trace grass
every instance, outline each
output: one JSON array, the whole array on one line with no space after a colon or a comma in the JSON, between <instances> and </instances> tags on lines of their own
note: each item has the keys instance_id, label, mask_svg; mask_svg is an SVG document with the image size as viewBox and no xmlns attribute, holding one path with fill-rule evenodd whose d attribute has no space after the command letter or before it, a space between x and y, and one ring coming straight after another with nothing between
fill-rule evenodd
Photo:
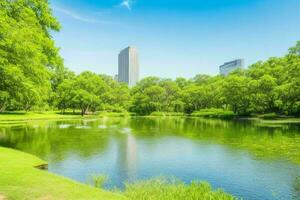
<instances>
[{"instance_id":1,"label":"grass","mask_svg":"<svg viewBox=\"0 0 300 200\"><path fill-rule=\"evenodd\" d=\"M145 181L138 181L140 182L126 184L126 188L124 193L126 197L127 197L131 200L231 200L238 199L220 190L213 191L211 187L208 183L202 182L193 182L189 185L186 184L178 180L170 180L163 178L154 179Z\"/></svg>"},{"instance_id":2,"label":"grass","mask_svg":"<svg viewBox=\"0 0 300 200\"><path fill-rule=\"evenodd\" d=\"M6 112L4 113L0 113L0 121L4 121L8 122L13 121L21 121L38 120L42 120L61 119L68 119L81 118L81 116L79 115L72 115L70 114L64 115L54 112L13 112Z\"/></svg>"},{"instance_id":3,"label":"grass","mask_svg":"<svg viewBox=\"0 0 300 200\"><path fill-rule=\"evenodd\" d=\"M0 125L6 125L25 122L35 120L69 120L80 119L89 118L110 117L121 117L130 116L130 113L124 113L104 112L100 112L93 115L86 115L82 117L80 114L73 114L72 112L64 114L62 114L58 112L23 112L19 111L21 112L10 112L0 113Z\"/></svg>"},{"instance_id":4,"label":"grass","mask_svg":"<svg viewBox=\"0 0 300 200\"><path fill-rule=\"evenodd\" d=\"M220 109L212 108L210 109L203 109L199 111L196 111L191 114L191 116L196 117L215 118L226 119L231 119L237 116L231 111Z\"/></svg>"},{"instance_id":5,"label":"grass","mask_svg":"<svg viewBox=\"0 0 300 200\"><path fill-rule=\"evenodd\" d=\"M119 194L109 192L76 182L69 179L52 174L46 171L40 170L34 167L35 166L45 165L45 162L34 156L25 153L10 149L0 147L0 191L1 195L8 199L16 200L20 199L49 200L54 200L58 199L63 200L68 200L70 199L75 200L79 199L100 200L121 200L127 198Z\"/></svg>"},{"instance_id":6,"label":"grass","mask_svg":"<svg viewBox=\"0 0 300 200\"><path fill-rule=\"evenodd\" d=\"M102 117L125 117L134 115L133 113L125 112L114 112L100 111L102 112L97 112L96 115Z\"/></svg>"},{"instance_id":7,"label":"grass","mask_svg":"<svg viewBox=\"0 0 300 200\"><path fill-rule=\"evenodd\" d=\"M266 125L270 124L268 125L277 124L299 124L300 122L300 118L285 118L269 119L264 119L258 118L258 119L261 124L268 124ZM257 119L257 118L253 118L256 119Z\"/></svg>"},{"instance_id":8,"label":"grass","mask_svg":"<svg viewBox=\"0 0 300 200\"><path fill-rule=\"evenodd\" d=\"M184 113L178 112L152 112L150 115L150 116L161 117L176 116L184 116Z\"/></svg>"},{"instance_id":9,"label":"grass","mask_svg":"<svg viewBox=\"0 0 300 200\"><path fill-rule=\"evenodd\" d=\"M275 113L267 113L265 114L259 115L258 117L262 119L270 120L274 120L280 117L280 116Z\"/></svg>"}]
</instances>

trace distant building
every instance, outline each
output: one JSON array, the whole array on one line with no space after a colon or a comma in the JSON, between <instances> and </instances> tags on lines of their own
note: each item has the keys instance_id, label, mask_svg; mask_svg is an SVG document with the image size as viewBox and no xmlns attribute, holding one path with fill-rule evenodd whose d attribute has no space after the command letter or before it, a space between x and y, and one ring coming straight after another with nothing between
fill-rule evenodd
<instances>
[{"instance_id":1,"label":"distant building","mask_svg":"<svg viewBox=\"0 0 300 200\"><path fill-rule=\"evenodd\" d=\"M137 49L132 47L128 47L120 52L119 54L118 61L118 81L121 82L127 83L130 87L137 85L136 84L139 80L139 64L138 53Z\"/></svg>"},{"instance_id":2,"label":"distant building","mask_svg":"<svg viewBox=\"0 0 300 200\"><path fill-rule=\"evenodd\" d=\"M114 77L114 80L118 82L118 75L117 73Z\"/></svg>"},{"instance_id":3,"label":"distant building","mask_svg":"<svg viewBox=\"0 0 300 200\"><path fill-rule=\"evenodd\" d=\"M219 67L220 71L220 75L226 76L232 72L237 69L244 69L245 67L245 63L244 59L239 59L235 60L228 62L225 63Z\"/></svg>"}]
</instances>

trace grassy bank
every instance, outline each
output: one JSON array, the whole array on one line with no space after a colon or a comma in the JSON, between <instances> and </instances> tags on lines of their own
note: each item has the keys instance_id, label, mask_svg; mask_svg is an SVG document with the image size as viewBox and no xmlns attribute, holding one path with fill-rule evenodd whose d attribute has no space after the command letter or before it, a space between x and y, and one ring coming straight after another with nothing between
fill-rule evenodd
<instances>
[{"instance_id":1,"label":"grassy bank","mask_svg":"<svg viewBox=\"0 0 300 200\"><path fill-rule=\"evenodd\" d=\"M21 122L35 120L66 120L90 118L107 117L123 117L136 116L132 113L123 112L125 113L108 112L102 111L104 112L99 112L92 114L86 115L82 117L78 112L74 114L71 112L64 114L57 112L10 112L0 113L0 125L3 124ZM231 119L237 119L241 118L245 119L244 117L240 117L236 115L231 111L227 111L220 109L203 109L203 110L195 112L189 115L183 113L177 112L154 112L149 115L149 117L195 117L208 118ZM300 123L300 118L282 117L276 115L276 118L274 118L272 113L271 115L267 114L267 115L249 117L246 119L253 120L259 120L264 123Z\"/></svg>"},{"instance_id":2,"label":"grassy bank","mask_svg":"<svg viewBox=\"0 0 300 200\"><path fill-rule=\"evenodd\" d=\"M238 117L231 111L220 109L216 109L212 108L210 109L203 109L199 111L196 111L191 114L192 117L198 117L211 118L228 119L232 119L236 117Z\"/></svg>"},{"instance_id":3,"label":"grassy bank","mask_svg":"<svg viewBox=\"0 0 300 200\"><path fill-rule=\"evenodd\" d=\"M34 156L25 153L10 149L0 147L0 170L1 174L0 179L0 193L4 199L45 199L49 200L64 199L68 200L70 199L74 200L79 199L97 199L101 200L105 199L110 200L116 200L127 199L121 195L94 188L87 185L81 184L66 178L58 176L42 170L35 168L35 166L39 166L45 164L45 162Z\"/></svg>"},{"instance_id":4,"label":"grassy bank","mask_svg":"<svg viewBox=\"0 0 300 200\"><path fill-rule=\"evenodd\" d=\"M178 116L185 116L185 114L180 112L153 112L149 115L152 117L163 117Z\"/></svg>"},{"instance_id":5,"label":"grassy bank","mask_svg":"<svg viewBox=\"0 0 300 200\"><path fill-rule=\"evenodd\" d=\"M0 113L0 121L17 121L36 120L45 120L50 119L48 120L55 119L68 119L81 118L81 115L73 114L68 114L64 115L59 113L53 112L6 112L4 113Z\"/></svg>"},{"instance_id":6,"label":"grassy bank","mask_svg":"<svg viewBox=\"0 0 300 200\"><path fill-rule=\"evenodd\" d=\"M72 112L64 114L62 114L58 112L7 112L3 113L0 113L0 125L3 124L22 122L34 120L67 120L88 118L107 117L119 117L130 116L130 113L123 113L103 112L99 112L95 114L93 114L82 116L78 113L73 114Z\"/></svg>"}]
</instances>

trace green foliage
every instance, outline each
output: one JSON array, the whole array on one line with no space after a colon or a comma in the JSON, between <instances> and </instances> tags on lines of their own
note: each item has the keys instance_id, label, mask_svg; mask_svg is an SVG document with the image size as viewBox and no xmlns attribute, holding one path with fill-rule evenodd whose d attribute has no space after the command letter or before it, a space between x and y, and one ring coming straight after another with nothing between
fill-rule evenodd
<instances>
[{"instance_id":1,"label":"green foliage","mask_svg":"<svg viewBox=\"0 0 300 200\"><path fill-rule=\"evenodd\" d=\"M184 112L188 114L194 113L194 116L212 116L229 118L235 116L231 113L225 113L223 117L220 114L196 112L200 110L214 108L231 111L235 114L241 116L249 116L253 114L275 113L279 115L283 115L300 116L300 46L300 42L294 47L290 48L288 55L280 58L271 58L264 62L258 62L250 66L248 70L238 70L225 77L217 76L213 77L206 75L196 75L193 79L187 80L183 78L179 78L174 81L167 79L162 79L155 77L149 77L141 80L137 86L132 89L133 103L130 110L140 115L147 115L158 112Z\"/></svg>"},{"instance_id":2,"label":"green foliage","mask_svg":"<svg viewBox=\"0 0 300 200\"><path fill-rule=\"evenodd\" d=\"M51 9L49 8L48 1L44 0L20 0L14 1L2 0L0 6L0 86L2 107L8 107L11 109L20 109L29 110L34 106L41 106L48 100L51 90L51 71L62 65L62 60L58 54L58 50L55 46L50 34L51 31L59 31L60 25L52 15ZM3 98L4 91L6 97L9 96L9 98Z\"/></svg>"},{"instance_id":3,"label":"green foliage","mask_svg":"<svg viewBox=\"0 0 300 200\"><path fill-rule=\"evenodd\" d=\"M184 113L180 112L154 112L150 114L152 115L150 116L160 116L164 117L169 116L184 116Z\"/></svg>"},{"instance_id":4,"label":"green foliage","mask_svg":"<svg viewBox=\"0 0 300 200\"><path fill-rule=\"evenodd\" d=\"M130 183L126 184L126 188L124 194L127 197L132 200L142 200L140 199L147 200L194 200L198 199L205 200L232 200L236 198L226 193L221 190L213 191L211 187L208 183L202 182L193 182L189 185L186 184L178 180L170 180L163 178L159 178L146 181L141 181L134 183Z\"/></svg>"},{"instance_id":5,"label":"green foliage","mask_svg":"<svg viewBox=\"0 0 300 200\"><path fill-rule=\"evenodd\" d=\"M276 119L280 117L275 113L267 113L265 114L259 115L259 118L266 119Z\"/></svg>"},{"instance_id":6,"label":"green foliage","mask_svg":"<svg viewBox=\"0 0 300 200\"><path fill-rule=\"evenodd\" d=\"M235 117L236 116L233 111L231 111L220 109L212 108L210 109L201 109L203 110L193 112L191 116L197 117L201 117L216 118L227 119L231 119Z\"/></svg>"},{"instance_id":7,"label":"green foliage","mask_svg":"<svg viewBox=\"0 0 300 200\"><path fill-rule=\"evenodd\" d=\"M128 86L115 82L112 78L90 72L84 72L76 76L69 79L65 79L57 88L56 98L55 102L57 107L64 113L66 109L74 109L72 110L80 109L82 116L88 112L93 112L103 110L117 112L122 112L126 111L129 107L131 100L131 98Z\"/></svg>"}]
</instances>

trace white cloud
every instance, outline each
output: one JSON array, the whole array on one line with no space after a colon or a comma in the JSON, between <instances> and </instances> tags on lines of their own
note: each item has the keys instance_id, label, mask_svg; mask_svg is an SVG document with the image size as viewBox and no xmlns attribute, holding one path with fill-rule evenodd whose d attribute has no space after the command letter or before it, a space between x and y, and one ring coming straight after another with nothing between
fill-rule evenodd
<instances>
[{"instance_id":1,"label":"white cloud","mask_svg":"<svg viewBox=\"0 0 300 200\"><path fill-rule=\"evenodd\" d=\"M120 4L121 7L124 7L128 9L129 10L131 10L131 0L122 0L122 2Z\"/></svg>"},{"instance_id":2,"label":"white cloud","mask_svg":"<svg viewBox=\"0 0 300 200\"><path fill-rule=\"evenodd\" d=\"M77 13L69 9L64 8L60 7L54 7L53 9L56 11L61 13L71 18L82 22L89 23L107 24L111 23L107 21L103 21L93 18L84 16Z\"/></svg>"}]
</instances>

